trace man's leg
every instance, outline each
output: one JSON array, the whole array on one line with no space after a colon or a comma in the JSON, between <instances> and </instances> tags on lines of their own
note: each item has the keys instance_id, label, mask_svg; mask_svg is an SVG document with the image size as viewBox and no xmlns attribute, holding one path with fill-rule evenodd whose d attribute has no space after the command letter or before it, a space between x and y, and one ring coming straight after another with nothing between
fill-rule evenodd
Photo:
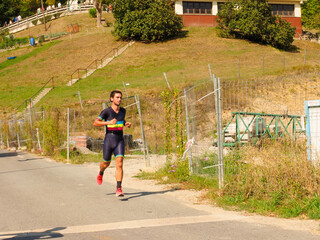
<instances>
[{"instance_id":1,"label":"man's leg","mask_svg":"<svg viewBox=\"0 0 320 240\"><path fill-rule=\"evenodd\" d=\"M121 156L122 157L118 156L120 157L116 157L116 171L115 178L116 176L116 181L119 182L119 181L122 182L123 176L123 157Z\"/></svg>"},{"instance_id":2,"label":"man's leg","mask_svg":"<svg viewBox=\"0 0 320 240\"><path fill-rule=\"evenodd\" d=\"M103 150L103 156L104 162L103 160L100 164L100 169L99 173L97 177L97 181L98 185L101 185L102 183L103 176L105 169L109 166L111 162L111 158L112 150L110 144L110 138L107 134L104 141Z\"/></svg>"},{"instance_id":3,"label":"man's leg","mask_svg":"<svg viewBox=\"0 0 320 240\"><path fill-rule=\"evenodd\" d=\"M117 188L116 195L119 196L124 196L123 192L122 191L122 187L123 173L123 158L122 156L118 156L117 158L116 156L116 171L115 175L117 183Z\"/></svg>"},{"instance_id":4,"label":"man's leg","mask_svg":"<svg viewBox=\"0 0 320 240\"><path fill-rule=\"evenodd\" d=\"M103 171L104 172L107 167L109 167L109 166L111 162L112 161L102 161L100 164L100 173L102 173L101 175L103 175Z\"/></svg>"},{"instance_id":5,"label":"man's leg","mask_svg":"<svg viewBox=\"0 0 320 240\"><path fill-rule=\"evenodd\" d=\"M99 173L97 177L97 181L98 185L101 185L102 183L103 175L106 168L110 165L111 161L102 161L100 164L100 169Z\"/></svg>"}]
</instances>

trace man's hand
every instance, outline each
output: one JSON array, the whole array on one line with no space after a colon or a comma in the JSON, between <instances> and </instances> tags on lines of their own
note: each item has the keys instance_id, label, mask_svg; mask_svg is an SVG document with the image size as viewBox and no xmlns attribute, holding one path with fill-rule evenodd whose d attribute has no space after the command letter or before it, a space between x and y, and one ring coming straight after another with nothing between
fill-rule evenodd
<instances>
[{"instance_id":1,"label":"man's hand","mask_svg":"<svg viewBox=\"0 0 320 240\"><path fill-rule=\"evenodd\" d=\"M131 122L126 122L125 125L126 127L130 128L131 126Z\"/></svg>"},{"instance_id":2,"label":"man's hand","mask_svg":"<svg viewBox=\"0 0 320 240\"><path fill-rule=\"evenodd\" d=\"M109 121L108 120L108 125L115 125L117 123L117 119L113 118L115 119L113 119Z\"/></svg>"}]
</instances>

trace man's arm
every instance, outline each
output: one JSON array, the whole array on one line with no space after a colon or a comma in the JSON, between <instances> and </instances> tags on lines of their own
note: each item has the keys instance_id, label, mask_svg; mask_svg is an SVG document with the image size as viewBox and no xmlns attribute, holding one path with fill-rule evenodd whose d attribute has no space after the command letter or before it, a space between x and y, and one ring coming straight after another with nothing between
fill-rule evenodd
<instances>
[{"instance_id":1,"label":"man's arm","mask_svg":"<svg viewBox=\"0 0 320 240\"><path fill-rule=\"evenodd\" d=\"M109 121L104 121L99 118L98 118L94 121L93 125L96 127L100 127L109 125L113 125L117 123L117 120L115 119L113 119Z\"/></svg>"}]
</instances>

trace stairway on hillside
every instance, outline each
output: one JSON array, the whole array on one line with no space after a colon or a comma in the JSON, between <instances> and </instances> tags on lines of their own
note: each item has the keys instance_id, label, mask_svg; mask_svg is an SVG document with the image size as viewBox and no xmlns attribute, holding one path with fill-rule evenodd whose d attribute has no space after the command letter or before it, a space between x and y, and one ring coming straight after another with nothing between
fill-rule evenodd
<instances>
[{"instance_id":1,"label":"stairway on hillside","mask_svg":"<svg viewBox=\"0 0 320 240\"><path fill-rule=\"evenodd\" d=\"M32 104L27 106L27 109L31 107L32 106L33 106L37 103L47 94L54 88L52 87L47 87L49 88L45 88L33 99L32 100Z\"/></svg>"},{"instance_id":2,"label":"stairway on hillside","mask_svg":"<svg viewBox=\"0 0 320 240\"><path fill-rule=\"evenodd\" d=\"M110 57L103 61L101 65L96 68L98 69L90 69L83 75L79 78L72 79L65 85L67 86L71 86L81 79L83 79L89 76L95 72L96 70L104 67L110 63L115 57L117 57L123 53L128 47L133 45L135 42L133 41L131 41L123 47L119 49L118 50L116 54L113 55L115 56Z\"/></svg>"}]
</instances>

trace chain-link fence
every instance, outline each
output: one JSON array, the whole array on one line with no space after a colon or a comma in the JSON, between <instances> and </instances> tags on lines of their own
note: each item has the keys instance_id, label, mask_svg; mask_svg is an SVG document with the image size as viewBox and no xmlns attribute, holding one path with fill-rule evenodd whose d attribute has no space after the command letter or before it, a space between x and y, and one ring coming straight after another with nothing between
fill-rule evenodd
<instances>
[{"instance_id":1,"label":"chain-link fence","mask_svg":"<svg viewBox=\"0 0 320 240\"><path fill-rule=\"evenodd\" d=\"M193 173L217 176L219 171L218 142L218 122L217 102L221 102L221 139L226 153L230 147L257 141L264 137L272 138L289 137L294 139L306 137L304 101L319 99L318 89L320 86L320 72L316 71L248 79L220 79L220 87L214 87L214 78L208 70L208 78L195 83L174 96L170 103L170 108L178 102L175 114L171 114L171 120L180 122L177 124L170 124L172 134L169 139L174 149L181 149L181 144L186 146L184 150L183 159L188 159L190 168ZM89 153L101 151L104 135L104 129L92 127L94 120L104 108L108 106L108 102L98 101L82 103L79 92L79 105L67 108L28 108L23 112L15 115L12 119L1 121L1 146L8 148L25 148L49 155L57 151L63 152L67 159L74 149ZM148 155L149 147L155 153L165 137L162 126L165 112L155 112L150 110L155 104L162 105L159 98L154 98L152 103L143 98L143 110L138 96L124 97L122 105L127 109L126 120L132 122L132 128L125 130L126 135L127 153L141 152L145 154L146 164L148 165ZM148 148L146 138L152 143ZM214 98L219 91L220 93L219 99ZM147 134L144 133L144 126L148 129ZM148 110L148 114L141 113Z\"/></svg>"},{"instance_id":2,"label":"chain-link fence","mask_svg":"<svg viewBox=\"0 0 320 240\"><path fill-rule=\"evenodd\" d=\"M320 71L314 71L314 72L264 77L252 79L234 80L222 79L220 89L214 89L213 79L209 78L197 83L190 87L184 90L184 94L186 105L186 113L188 139L187 144L187 149L191 146L191 150L183 156L188 157L191 161L192 171L197 174L209 174L212 176L217 176L219 167L218 152L217 109L214 95L215 91L221 89L221 95L220 99L222 112L221 111L222 125L222 142L224 147L224 151L228 152L228 147L239 146L245 143L253 143L262 138L266 138L276 139L280 137L287 137L295 140L299 138L306 139L305 118L305 111L304 102L308 100L319 99L319 94L317 89L320 85Z\"/></svg>"},{"instance_id":3,"label":"chain-link fence","mask_svg":"<svg viewBox=\"0 0 320 240\"><path fill-rule=\"evenodd\" d=\"M41 108L28 107L24 112L18 113L11 119L1 121L1 144L2 148L15 149L25 149L48 155L53 155L59 153L63 159L64 157L68 162L72 156L79 153L88 154L102 153L103 140L106 129L93 127L93 123L103 109L110 106L110 102L91 102L82 103L79 97L81 104L76 106L63 108L59 107ZM127 154L131 154L134 152L142 152L145 156L146 165L150 165L149 160L147 144L144 132L139 96L131 96L123 99L122 105L126 110L126 121L133 123L130 129L126 128L124 136Z\"/></svg>"}]
</instances>

